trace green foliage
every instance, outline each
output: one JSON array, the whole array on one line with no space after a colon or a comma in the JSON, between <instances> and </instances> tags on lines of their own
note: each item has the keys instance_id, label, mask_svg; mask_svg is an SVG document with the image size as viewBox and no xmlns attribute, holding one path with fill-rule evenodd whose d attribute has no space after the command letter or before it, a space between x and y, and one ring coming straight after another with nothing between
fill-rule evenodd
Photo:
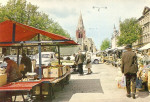
<instances>
[{"instance_id":1,"label":"green foliage","mask_svg":"<svg viewBox=\"0 0 150 102\"><path fill-rule=\"evenodd\" d=\"M70 37L70 36L56 21L55 23L53 19L49 19L48 15L44 13L38 11L38 9L39 7L35 5L30 4L32 3L27 3L27 0L9 0L6 5L0 5L0 22L2 22L9 19L9 20L13 20L20 23L29 25L30 26L43 30L53 33L54 33L67 37L71 38ZM50 40L50 39L44 36L41 36L41 39L44 40ZM37 37L33 39L34 40L38 39L37 38Z\"/></svg>"},{"instance_id":2,"label":"green foliage","mask_svg":"<svg viewBox=\"0 0 150 102\"><path fill-rule=\"evenodd\" d=\"M132 19L127 19L120 23L120 28L121 34L122 35L118 36L118 43L117 41L118 46L129 44L131 44L137 41L140 37L142 31L140 25L138 24L136 19L134 18L130 18Z\"/></svg>"},{"instance_id":3,"label":"green foliage","mask_svg":"<svg viewBox=\"0 0 150 102\"><path fill-rule=\"evenodd\" d=\"M104 39L101 45L101 50L104 50L110 47L110 41L107 37L105 40Z\"/></svg>"}]
</instances>

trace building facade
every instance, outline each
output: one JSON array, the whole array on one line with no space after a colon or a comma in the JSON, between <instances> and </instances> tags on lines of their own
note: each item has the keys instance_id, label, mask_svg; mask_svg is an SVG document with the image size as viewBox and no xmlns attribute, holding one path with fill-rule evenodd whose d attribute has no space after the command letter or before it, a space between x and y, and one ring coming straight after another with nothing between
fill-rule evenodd
<instances>
[{"instance_id":1,"label":"building facade","mask_svg":"<svg viewBox=\"0 0 150 102\"><path fill-rule=\"evenodd\" d=\"M111 40L111 48L113 49L117 47L117 40L118 42L117 38L120 34L118 30L117 31L115 26L114 24L114 29Z\"/></svg>"},{"instance_id":2,"label":"building facade","mask_svg":"<svg viewBox=\"0 0 150 102\"><path fill-rule=\"evenodd\" d=\"M142 29L142 33L141 38L137 43L137 44L142 45L146 45L144 44L150 43L150 8L149 7L145 7L143 11L142 16L138 19L138 23L141 25Z\"/></svg>"},{"instance_id":3,"label":"building facade","mask_svg":"<svg viewBox=\"0 0 150 102\"><path fill-rule=\"evenodd\" d=\"M79 46L79 50L87 52L86 51L92 52L96 52L96 47L92 39L93 38L88 38L87 39L86 34L83 22L82 15L80 12L80 17L79 18L77 27L76 32L76 39L78 44L81 44Z\"/></svg>"}]
</instances>

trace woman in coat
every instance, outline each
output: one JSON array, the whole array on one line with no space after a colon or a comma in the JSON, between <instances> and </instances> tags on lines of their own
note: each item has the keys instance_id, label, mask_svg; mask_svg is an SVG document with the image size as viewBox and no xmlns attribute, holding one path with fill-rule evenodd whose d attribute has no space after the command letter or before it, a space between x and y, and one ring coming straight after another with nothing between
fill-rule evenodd
<instances>
[{"instance_id":1,"label":"woman in coat","mask_svg":"<svg viewBox=\"0 0 150 102\"><path fill-rule=\"evenodd\" d=\"M92 68L91 55L88 51L86 54L86 64L85 68L88 68L88 73L86 74L91 74L92 73L91 68Z\"/></svg>"}]
</instances>

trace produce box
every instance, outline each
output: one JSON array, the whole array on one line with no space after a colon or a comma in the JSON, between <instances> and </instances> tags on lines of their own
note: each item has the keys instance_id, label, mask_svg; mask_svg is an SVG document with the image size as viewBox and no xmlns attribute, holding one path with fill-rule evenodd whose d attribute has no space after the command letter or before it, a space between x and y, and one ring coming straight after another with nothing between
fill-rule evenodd
<instances>
[{"instance_id":1,"label":"produce box","mask_svg":"<svg viewBox=\"0 0 150 102\"><path fill-rule=\"evenodd\" d=\"M66 66L66 72L70 72L70 66Z\"/></svg>"},{"instance_id":2,"label":"produce box","mask_svg":"<svg viewBox=\"0 0 150 102\"><path fill-rule=\"evenodd\" d=\"M66 70L66 66L62 67L63 71L62 69L63 75L65 75L67 71Z\"/></svg>"},{"instance_id":3,"label":"produce box","mask_svg":"<svg viewBox=\"0 0 150 102\"><path fill-rule=\"evenodd\" d=\"M43 71L43 78L50 78L50 68L44 68Z\"/></svg>"},{"instance_id":4,"label":"produce box","mask_svg":"<svg viewBox=\"0 0 150 102\"><path fill-rule=\"evenodd\" d=\"M6 84L7 84L7 74L0 74L0 86L2 86Z\"/></svg>"},{"instance_id":5,"label":"produce box","mask_svg":"<svg viewBox=\"0 0 150 102\"><path fill-rule=\"evenodd\" d=\"M49 75L50 73L50 77L55 78L59 77L63 75L62 72L62 67L58 67L54 68L51 68L50 71Z\"/></svg>"},{"instance_id":6,"label":"produce box","mask_svg":"<svg viewBox=\"0 0 150 102\"><path fill-rule=\"evenodd\" d=\"M40 86L39 85L34 87L33 88L33 92L32 90L33 93L31 94L36 95L40 95Z\"/></svg>"},{"instance_id":7,"label":"produce box","mask_svg":"<svg viewBox=\"0 0 150 102\"><path fill-rule=\"evenodd\" d=\"M50 88L48 83L43 83L42 86L42 95L46 95L51 94L49 92L49 88ZM33 95L40 95L40 86L38 85L34 87L33 90Z\"/></svg>"},{"instance_id":8,"label":"produce box","mask_svg":"<svg viewBox=\"0 0 150 102\"><path fill-rule=\"evenodd\" d=\"M148 90L150 93L150 71L148 71Z\"/></svg>"},{"instance_id":9,"label":"produce box","mask_svg":"<svg viewBox=\"0 0 150 102\"><path fill-rule=\"evenodd\" d=\"M51 62L51 66L56 66L60 64L57 62Z\"/></svg>"}]
</instances>

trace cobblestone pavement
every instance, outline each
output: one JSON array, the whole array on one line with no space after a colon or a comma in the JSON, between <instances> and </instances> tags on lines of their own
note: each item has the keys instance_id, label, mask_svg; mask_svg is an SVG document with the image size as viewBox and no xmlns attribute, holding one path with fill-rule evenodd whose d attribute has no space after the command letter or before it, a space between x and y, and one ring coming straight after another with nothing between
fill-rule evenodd
<instances>
[{"instance_id":1,"label":"cobblestone pavement","mask_svg":"<svg viewBox=\"0 0 150 102\"><path fill-rule=\"evenodd\" d=\"M54 98L52 102L150 102L150 98L149 93L145 91L137 92L137 97L136 99L128 98L126 96L126 90L124 89L119 89L117 86L117 81L114 79L116 78L118 69L117 68L110 65L102 64L93 64L92 69L93 73L90 75L79 76L78 74L72 74L71 77L69 84L65 85L65 88L62 90L61 91L59 86L55 87L56 92L55 93L55 100ZM84 69L84 73L86 73L88 69ZM49 100L45 100L44 102L50 102ZM19 102L21 102L20 100Z\"/></svg>"}]
</instances>

